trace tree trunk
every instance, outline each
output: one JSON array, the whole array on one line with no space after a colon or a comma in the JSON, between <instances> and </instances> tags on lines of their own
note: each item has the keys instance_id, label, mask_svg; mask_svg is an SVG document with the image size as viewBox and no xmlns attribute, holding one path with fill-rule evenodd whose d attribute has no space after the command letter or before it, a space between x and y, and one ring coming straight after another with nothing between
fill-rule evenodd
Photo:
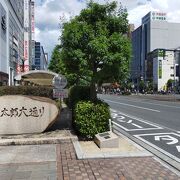
<instances>
[{"instance_id":1,"label":"tree trunk","mask_svg":"<svg viewBox=\"0 0 180 180\"><path fill-rule=\"evenodd\" d=\"M96 65L94 60L92 58L93 64L92 62L92 67L93 73L90 86L90 93L91 99L94 103L97 99L97 95L95 83L96 82L95 79L97 72L97 70Z\"/></svg>"},{"instance_id":2,"label":"tree trunk","mask_svg":"<svg viewBox=\"0 0 180 180\"><path fill-rule=\"evenodd\" d=\"M92 82L90 86L90 93L91 99L94 103L97 99L97 96L96 87L94 82Z\"/></svg>"}]
</instances>

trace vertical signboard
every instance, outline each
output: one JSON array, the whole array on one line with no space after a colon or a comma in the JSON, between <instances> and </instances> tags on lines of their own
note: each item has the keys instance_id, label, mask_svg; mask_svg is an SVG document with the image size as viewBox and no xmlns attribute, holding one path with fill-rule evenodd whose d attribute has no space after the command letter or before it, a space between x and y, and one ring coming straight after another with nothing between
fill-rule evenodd
<instances>
[{"instance_id":1,"label":"vertical signboard","mask_svg":"<svg viewBox=\"0 0 180 180\"><path fill-rule=\"evenodd\" d=\"M24 0L24 26L25 30L24 35L24 72L30 71L29 70L29 0Z\"/></svg>"},{"instance_id":2,"label":"vertical signboard","mask_svg":"<svg viewBox=\"0 0 180 180\"><path fill-rule=\"evenodd\" d=\"M24 0L24 26L26 31L27 31L29 30L25 28L29 28L29 0Z\"/></svg>"},{"instance_id":3,"label":"vertical signboard","mask_svg":"<svg viewBox=\"0 0 180 180\"><path fill-rule=\"evenodd\" d=\"M24 72L30 71L29 70L29 36L28 32L24 32Z\"/></svg>"},{"instance_id":4,"label":"vertical signboard","mask_svg":"<svg viewBox=\"0 0 180 180\"><path fill-rule=\"evenodd\" d=\"M35 40L35 22L34 13L35 15L34 10L34 1L32 1L31 4L31 28L32 40Z\"/></svg>"},{"instance_id":5,"label":"vertical signboard","mask_svg":"<svg viewBox=\"0 0 180 180\"><path fill-rule=\"evenodd\" d=\"M159 79L163 78L162 77L162 60L159 60L158 69L158 71Z\"/></svg>"}]
</instances>

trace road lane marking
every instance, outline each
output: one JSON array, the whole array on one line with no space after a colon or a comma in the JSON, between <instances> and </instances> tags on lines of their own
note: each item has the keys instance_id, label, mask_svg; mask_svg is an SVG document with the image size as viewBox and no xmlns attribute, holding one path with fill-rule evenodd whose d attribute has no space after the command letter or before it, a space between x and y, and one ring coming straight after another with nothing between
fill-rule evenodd
<instances>
[{"instance_id":1,"label":"road lane marking","mask_svg":"<svg viewBox=\"0 0 180 180\"><path fill-rule=\"evenodd\" d=\"M135 99L132 100L126 99L123 97L124 98L120 97L116 97L117 100L117 98L125 101L133 102L137 102L146 104L150 104L164 107L168 107L173 108L180 109L180 107L178 106L174 106L162 104L153 103L149 102L145 102L141 100L149 100L158 101L153 99L148 99L134 100Z\"/></svg>"},{"instance_id":2,"label":"road lane marking","mask_svg":"<svg viewBox=\"0 0 180 180\"><path fill-rule=\"evenodd\" d=\"M142 107L129 104L117 102L105 99L105 101L111 102L112 103L119 104L123 105L137 108L151 111L158 112L158 113L161 111L149 108L146 108Z\"/></svg>"},{"instance_id":3,"label":"road lane marking","mask_svg":"<svg viewBox=\"0 0 180 180\"><path fill-rule=\"evenodd\" d=\"M152 123L148 121L132 116L126 114L119 111L116 111L116 113L114 113L115 110L110 108L112 118L116 120L114 121L118 121L116 122L115 123L112 119L112 123L117 126L125 130L126 131L138 131L147 130L151 130L164 129L158 125L154 123ZM129 120L133 119L138 121L147 125L149 125L152 127L142 127L136 124L135 125L136 127L139 126L138 129L128 129L128 128L123 126L123 125L116 123L119 122L124 122L128 123L125 121L125 117L126 119L127 117L131 119ZM135 124L133 123L132 123L133 125Z\"/></svg>"},{"instance_id":4,"label":"road lane marking","mask_svg":"<svg viewBox=\"0 0 180 180\"><path fill-rule=\"evenodd\" d=\"M163 104L154 103L141 101L142 100L135 101L127 100L125 101L136 102L147 104L155 105L164 107L168 107L173 108L180 109L180 107L176 106L167 105ZM144 98L143 100L145 100ZM148 100L150 100L149 98ZM120 98L119 97L119 99L120 99ZM156 99L156 101L157 101L157 100Z\"/></svg>"},{"instance_id":5,"label":"road lane marking","mask_svg":"<svg viewBox=\"0 0 180 180\"><path fill-rule=\"evenodd\" d=\"M133 125L141 129L144 127L138 125L134 123L132 123Z\"/></svg>"},{"instance_id":6,"label":"road lane marking","mask_svg":"<svg viewBox=\"0 0 180 180\"><path fill-rule=\"evenodd\" d=\"M178 162L180 162L180 160L176 155L172 154L170 153L172 152L168 152L167 149L163 149L149 140L144 139L146 138L144 137L149 136L166 135L170 135L168 134L173 135L180 137L180 135L177 134L172 132L173 133L153 133L143 134L133 135L133 136L146 143L147 144L148 144L154 148L165 154ZM174 148L176 148L179 153L180 148L179 150L180 146L178 145Z\"/></svg>"},{"instance_id":7,"label":"road lane marking","mask_svg":"<svg viewBox=\"0 0 180 180\"><path fill-rule=\"evenodd\" d=\"M155 141L159 141L163 140L168 141L172 141L170 142L165 143L169 145L178 143L178 139L175 138L169 135L162 135L160 136L155 136L155 139L154 137Z\"/></svg>"},{"instance_id":8,"label":"road lane marking","mask_svg":"<svg viewBox=\"0 0 180 180\"><path fill-rule=\"evenodd\" d=\"M178 152L180 152L180 146L176 146Z\"/></svg>"},{"instance_id":9,"label":"road lane marking","mask_svg":"<svg viewBox=\"0 0 180 180\"><path fill-rule=\"evenodd\" d=\"M146 130L150 130L163 129L161 128L148 128L134 129L128 129L121 125L113 121L112 122L112 123L122 129L123 129L128 132L135 131L141 131Z\"/></svg>"},{"instance_id":10,"label":"road lane marking","mask_svg":"<svg viewBox=\"0 0 180 180\"><path fill-rule=\"evenodd\" d=\"M115 111L122 114L123 115L137 120L148 123L151 125L153 125L157 127L162 127L158 129L166 129L173 132L178 133L180 133L180 131L178 131L174 129L168 127L161 124L158 124L154 122L152 122L146 119L147 120L145 120L141 118L139 118L135 116L124 113L117 110L117 111L114 109L110 108L110 111Z\"/></svg>"}]
</instances>

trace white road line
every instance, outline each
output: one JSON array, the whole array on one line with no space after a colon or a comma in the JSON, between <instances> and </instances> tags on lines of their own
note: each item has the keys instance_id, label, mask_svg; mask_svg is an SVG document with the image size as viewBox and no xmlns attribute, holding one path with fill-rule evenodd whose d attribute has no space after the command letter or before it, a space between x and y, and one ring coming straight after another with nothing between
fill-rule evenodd
<instances>
[{"instance_id":1,"label":"white road line","mask_svg":"<svg viewBox=\"0 0 180 180\"><path fill-rule=\"evenodd\" d=\"M145 122L156 127L160 127L157 129L165 129L169 130L173 132L180 133L180 131L178 131L174 129L167 127L163 125L158 124L154 122L152 122L146 119L147 120L141 119L143 118L138 118L135 116L124 113L117 110L117 112L121 114L130 118L132 118L138 120L142 122ZM111 112L113 110L116 111L114 109L110 108Z\"/></svg>"},{"instance_id":2,"label":"white road line","mask_svg":"<svg viewBox=\"0 0 180 180\"><path fill-rule=\"evenodd\" d=\"M168 107L173 108L180 109L180 107L178 106L174 106L162 104L147 102L145 102L141 100L133 100L135 99L131 100L120 97L116 97L116 98L127 101L132 102L137 102L147 104L155 105L164 107ZM142 99L145 100L152 100L150 99ZM155 101L158 101L156 100L152 99ZM113 95L113 97L114 97L114 96Z\"/></svg>"},{"instance_id":3,"label":"white road line","mask_svg":"<svg viewBox=\"0 0 180 180\"><path fill-rule=\"evenodd\" d=\"M167 105L155 103L145 102L138 100L140 101L135 101L127 100L125 101L136 102L147 104L155 105L164 107L168 107L173 108L180 109L180 107L176 106Z\"/></svg>"},{"instance_id":4,"label":"white road line","mask_svg":"<svg viewBox=\"0 0 180 180\"><path fill-rule=\"evenodd\" d=\"M119 104L123 105L137 108L147 110L157 112L161 112L158 110L147 108L142 107L129 104L117 102L105 99L105 101L111 102L112 103Z\"/></svg>"},{"instance_id":5,"label":"white road line","mask_svg":"<svg viewBox=\"0 0 180 180\"><path fill-rule=\"evenodd\" d=\"M133 131L137 131L150 130L163 129L161 128L149 128L135 129L128 129L125 127L113 121L112 122L113 124L118 127L125 130L125 131L129 132Z\"/></svg>"},{"instance_id":6,"label":"white road line","mask_svg":"<svg viewBox=\"0 0 180 180\"><path fill-rule=\"evenodd\" d=\"M180 135L176 133L172 132L169 132L165 133L148 133L142 134L132 135L136 137L143 136L147 136L160 135L167 135L168 134L169 135L170 134L180 137Z\"/></svg>"},{"instance_id":7,"label":"white road line","mask_svg":"<svg viewBox=\"0 0 180 180\"><path fill-rule=\"evenodd\" d=\"M144 127L138 125L134 123L132 123L133 125L141 129Z\"/></svg>"},{"instance_id":8,"label":"white road line","mask_svg":"<svg viewBox=\"0 0 180 180\"><path fill-rule=\"evenodd\" d=\"M180 163L180 159L174 155L170 154L170 152L165 151L167 150L162 149L156 145L151 142L147 141L148 140L142 139L144 138L140 136L142 135L132 135L135 137L149 145L161 152L166 155L178 162Z\"/></svg>"}]
</instances>

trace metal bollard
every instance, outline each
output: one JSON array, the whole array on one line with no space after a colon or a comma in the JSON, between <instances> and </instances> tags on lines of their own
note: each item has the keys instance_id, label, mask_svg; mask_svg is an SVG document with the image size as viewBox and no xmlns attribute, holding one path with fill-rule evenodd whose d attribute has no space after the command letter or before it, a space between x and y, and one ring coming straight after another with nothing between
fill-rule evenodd
<instances>
[{"instance_id":1,"label":"metal bollard","mask_svg":"<svg viewBox=\"0 0 180 180\"><path fill-rule=\"evenodd\" d=\"M111 119L109 119L109 128L110 132L112 132L112 128Z\"/></svg>"}]
</instances>

